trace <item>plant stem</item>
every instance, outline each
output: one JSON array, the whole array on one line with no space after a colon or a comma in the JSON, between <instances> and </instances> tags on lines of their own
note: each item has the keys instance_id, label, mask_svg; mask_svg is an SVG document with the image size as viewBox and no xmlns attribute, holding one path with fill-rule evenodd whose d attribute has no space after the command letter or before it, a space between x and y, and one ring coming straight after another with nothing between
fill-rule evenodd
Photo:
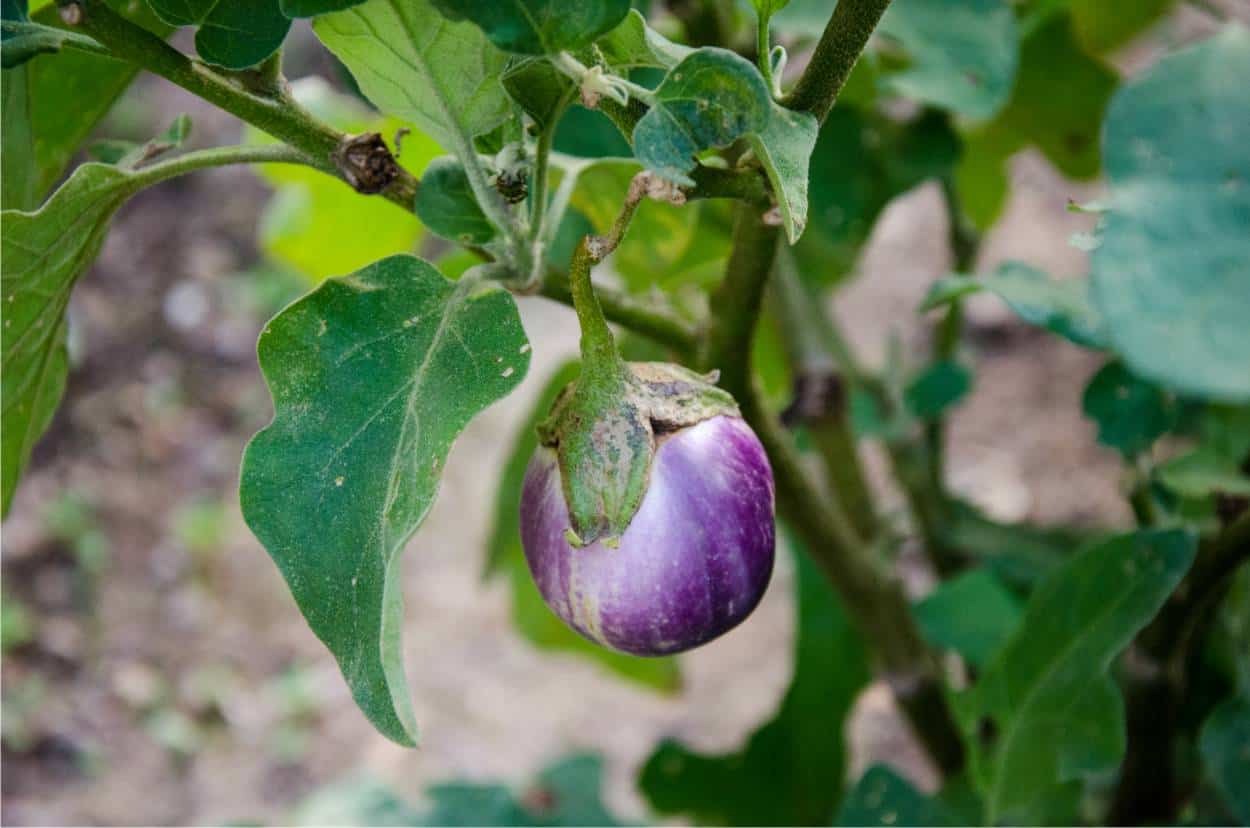
<instances>
[{"instance_id":1,"label":"plant stem","mask_svg":"<svg viewBox=\"0 0 1250 828\"><path fill-rule=\"evenodd\" d=\"M317 120L285 94L261 94L247 88L235 79L189 58L152 33L117 14L102 0L75 0L73 4L81 11L76 16L80 28L108 48L113 56L138 65L174 83L303 152L310 165L348 181L348 177L336 161L336 152L350 137ZM417 187L412 176L396 164L395 180L381 193L408 211L412 211L412 196Z\"/></svg>"},{"instance_id":2,"label":"plant stem","mask_svg":"<svg viewBox=\"0 0 1250 828\"><path fill-rule=\"evenodd\" d=\"M822 122L830 110L881 17L891 0L838 0L807 67L793 90L781 103L789 109L810 112Z\"/></svg>"},{"instance_id":3,"label":"plant stem","mask_svg":"<svg viewBox=\"0 0 1250 828\"><path fill-rule=\"evenodd\" d=\"M235 164L256 163L285 163L311 165L310 159L298 149L284 145L258 145L254 146L228 146L192 151L142 168L133 174L132 179L138 186L149 186L176 176L208 168Z\"/></svg>"},{"instance_id":4,"label":"plant stem","mask_svg":"<svg viewBox=\"0 0 1250 828\"><path fill-rule=\"evenodd\" d=\"M697 343L696 333L691 325L668 309L658 308L627 294L597 285L595 292L605 316L610 320L671 348L683 356L691 354L695 351ZM550 270L539 291L540 295L567 305L574 304L569 280L566 275Z\"/></svg>"},{"instance_id":5,"label":"plant stem","mask_svg":"<svg viewBox=\"0 0 1250 828\"><path fill-rule=\"evenodd\" d=\"M771 92L774 88L771 63L771 44L769 28L769 17L757 9L756 45L757 55L757 64L768 88Z\"/></svg>"}]
</instances>

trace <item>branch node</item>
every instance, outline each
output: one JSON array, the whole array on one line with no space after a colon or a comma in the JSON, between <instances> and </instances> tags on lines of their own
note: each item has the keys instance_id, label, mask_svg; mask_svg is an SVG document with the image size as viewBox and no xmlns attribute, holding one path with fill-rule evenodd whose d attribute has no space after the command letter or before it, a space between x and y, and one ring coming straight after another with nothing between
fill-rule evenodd
<instances>
[{"instance_id":1,"label":"branch node","mask_svg":"<svg viewBox=\"0 0 1250 828\"><path fill-rule=\"evenodd\" d=\"M400 176L400 168L379 133L371 132L344 138L334 152L333 161L337 169L349 185L362 194L377 194L384 190Z\"/></svg>"}]
</instances>

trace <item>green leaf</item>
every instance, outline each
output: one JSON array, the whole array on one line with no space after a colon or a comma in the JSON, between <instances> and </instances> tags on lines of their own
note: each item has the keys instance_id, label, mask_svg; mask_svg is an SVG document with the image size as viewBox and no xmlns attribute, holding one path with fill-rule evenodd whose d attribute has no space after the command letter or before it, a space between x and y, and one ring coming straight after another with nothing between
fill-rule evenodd
<instances>
[{"instance_id":1,"label":"green leaf","mask_svg":"<svg viewBox=\"0 0 1250 828\"><path fill-rule=\"evenodd\" d=\"M616 74L628 76L631 70L639 68L650 68L671 69L696 50L671 41L648 26L644 17L637 9L632 9L620 24L597 40L591 49L585 50L582 56L586 63L603 63Z\"/></svg>"},{"instance_id":2,"label":"green leaf","mask_svg":"<svg viewBox=\"0 0 1250 828\"><path fill-rule=\"evenodd\" d=\"M415 203L416 213L423 223L440 236L464 245L484 245L496 235L496 229L486 217L476 200L463 167L455 157L443 156L431 162L421 180Z\"/></svg>"},{"instance_id":3,"label":"green leaf","mask_svg":"<svg viewBox=\"0 0 1250 828\"><path fill-rule=\"evenodd\" d=\"M422 260L403 255L390 257L350 275L331 279L278 315L262 332L258 346L259 363L274 399L275 420L252 439L243 458L240 493L244 518L278 565L310 626L336 657L359 706L382 733L402 744L414 744L416 729L403 666L400 637L402 601L399 589L400 553L431 507L451 442L474 415L512 390L526 374L530 352L513 300L507 292L467 277L453 284Z\"/></svg>"},{"instance_id":4,"label":"green leaf","mask_svg":"<svg viewBox=\"0 0 1250 828\"><path fill-rule=\"evenodd\" d=\"M839 784L846 770L844 731L846 717L857 695L870 678L863 646L827 582L805 552L795 554L798 573L798 622L794 676L776 717L754 733L741 751L723 756L702 756L673 741L664 741L645 764L638 785L660 814L683 814L700 823L736 825L793 825L826 824L839 799Z\"/></svg>"},{"instance_id":5,"label":"green leaf","mask_svg":"<svg viewBox=\"0 0 1250 828\"><path fill-rule=\"evenodd\" d=\"M321 40L348 68L365 95L383 112L411 122L445 148L455 150L469 137L487 132L509 117L511 102L498 80L509 58L492 46L477 28L468 23L451 23L438 14L428 0L369 0L363 5L317 18L313 28Z\"/></svg>"},{"instance_id":6,"label":"green leaf","mask_svg":"<svg viewBox=\"0 0 1250 828\"><path fill-rule=\"evenodd\" d=\"M1190 566L1196 549L1194 537L1180 530L1148 530L1117 536L1088 549L1056 570L1033 594L1019 627L986 669L981 681L962 699L972 721L983 731L987 719L998 734L991 748L979 745L973 756L986 806L988 824L1029 821L1051 791L1062 783L1092 773L1110 772L1118 765L1124 749L1124 703L1106 671L1114 658L1155 614Z\"/></svg>"},{"instance_id":7,"label":"green leaf","mask_svg":"<svg viewBox=\"0 0 1250 828\"><path fill-rule=\"evenodd\" d=\"M258 241L267 255L299 271L315 283L331 275L352 272L390 254L412 251L425 234L415 215L398 209L384 199L362 195L337 178L301 165L262 165L253 169L276 190L261 216ZM349 134L377 132L389 138L405 127L401 120L387 118L364 106L357 98L336 92L321 78L308 77L290 84L294 99L320 119ZM404 135L398 159L403 167L418 177L440 150L430 138L411 129ZM276 143L273 139L251 127L247 133L249 142Z\"/></svg>"},{"instance_id":8,"label":"green leaf","mask_svg":"<svg viewBox=\"0 0 1250 828\"><path fill-rule=\"evenodd\" d=\"M910 783L886 765L874 765L868 769L847 795L833 824L839 826L954 826L962 824L941 802L916 790Z\"/></svg>"},{"instance_id":9,"label":"green leaf","mask_svg":"<svg viewBox=\"0 0 1250 828\"><path fill-rule=\"evenodd\" d=\"M1204 722L1199 737L1199 749L1206 772L1224 798L1236 819L1243 825L1250 824L1250 702L1242 698L1230 698L1217 707Z\"/></svg>"},{"instance_id":10,"label":"green leaf","mask_svg":"<svg viewBox=\"0 0 1250 828\"><path fill-rule=\"evenodd\" d=\"M517 630L539 649L568 653L597 663L625 679L663 691L675 691L682 682L677 658L643 658L630 656L593 644L574 632L546 606L529 572L519 534L519 510L520 492L528 464L538 445L536 427L548 414L559 392L578 375L577 363L569 362L561 366L550 378L522 426L502 474L497 492L493 528L488 544L486 574L502 574L509 578L512 591L512 617Z\"/></svg>"},{"instance_id":11,"label":"green leaf","mask_svg":"<svg viewBox=\"0 0 1250 828\"><path fill-rule=\"evenodd\" d=\"M290 26L290 19L283 13L278 0L146 0L160 20L172 26L198 26L195 38L196 51L205 61L230 69L244 69L258 64L271 55L282 43Z\"/></svg>"},{"instance_id":12,"label":"green leaf","mask_svg":"<svg viewBox=\"0 0 1250 828\"><path fill-rule=\"evenodd\" d=\"M934 419L965 396L972 386L972 376L970 371L959 363L952 361L941 361L929 367L912 381L905 390L904 398L908 409L916 416L922 419Z\"/></svg>"},{"instance_id":13,"label":"green leaf","mask_svg":"<svg viewBox=\"0 0 1250 828\"><path fill-rule=\"evenodd\" d=\"M941 583L932 593L914 606L914 613L926 638L936 646L955 651L975 667L983 666L1013 632L1022 613L1019 602L988 569L978 568Z\"/></svg>"},{"instance_id":14,"label":"green leaf","mask_svg":"<svg viewBox=\"0 0 1250 828\"><path fill-rule=\"evenodd\" d=\"M1203 498L1219 494L1246 497L1250 497L1250 477L1241 471L1239 461L1232 460L1205 446L1171 459L1157 467L1156 473L1161 483L1176 493L1186 497Z\"/></svg>"},{"instance_id":15,"label":"green leaf","mask_svg":"<svg viewBox=\"0 0 1250 828\"><path fill-rule=\"evenodd\" d=\"M1158 438L1169 431L1177 422L1177 413L1171 399L1157 387L1138 378L1116 360L1108 363L1091 378L1083 394L1082 407L1084 414L1098 424L1098 442L1115 449L1130 459L1149 449Z\"/></svg>"},{"instance_id":16,"label":"green leaf","mask_svg":"<svg viewBox=\"0 0 1250 828\"><path fill-rule=\"evenodd\" d=\"M547 60L530 58L516 61L502 74L501 81L508 94L534 121L540 132L555 127L577 90L576 85Z\"/></svg>"},{"instance_id":17,"label":"green leaf","mask_svg":"<svg viewBox=\"0 0 1250 828\"><path fill-rule=\"evenodd\" d=\"M280 6L283 14L290 18L306 18L342 10L359 5L366 0L280 0Z\"/></svg>"},{"instance_id":18,"label":"green leaf","mask_svg":"<svg viewBox=\"0 0 1250 828\"><path fill-rule=\"evenodd\" d=\"M584 46L618 25L630 10L629 0L512 0L500 3L495 0L433 0L434 4L443 15L452 20L468 20L480 27L495 46L509 52L533 55L554 54Z\"/></svg>"},{"instance_id":19,"label":"green leaf","mask_svg":"<svg viewBox=\"0 0 1250 828\"><path fill-rule=\"evenodd\" d=\"M886 76L885 82L897 92L921 102L941 107L968 118L985 119L993 116L1008 100L1017 66L1019 37L1011 4L1002 0L895 0L882 19L877 33L899 41L912 60L902 71Z\"/></svg>"},{"instance_id":20,"label":"green leaf","mask_svg":"<svg viewBox=\"0 0 1250 828\"><path fill-rule=\"evenodd\" d=\"M760 132L767 127L770 115L771 97L763 78L753 64L725 49L706 47L694 52L669 71L655 91L651 108L635 127L633 134L634 154L645 166L663 177L687 186L695 184L686 173L695 167L694 156L707 149L726 146L746 134Z\"/></svg>"},{"instance_id":21,"label":"green leaf","mask_svg":"<svg viewBox=\"0 0 1250 828\"><path fill-rule=\"evenodd\" d=\"M1108 113L1103 149L1112 209L1105 215L1101 246L1091 256L1094 299L1106 319L1108 337L1130 368L1142 377L1181 392L1230 401L1250 400L1250 290L1245 289L1250 260L1245 228L1250 211L1250 142L1245 140L1244 125L1250 121L1250 99L1241 80L1250 76L1250 30L1235 24L1207 41L1164 58L1117 93Z\"/></svg>"},{"instance_id":22,"label":"green leaf","mask_svg":"<svg viewBox=\"0 0 1250 828\"><path fill-rule=\"evenodd\" d=\"M761 162L769 178L781 212L783 226L790 244L796 243L806 227L808 206L809 161L816 144L820 123L809 113L791 111L772 102L770 118L762 132L749 136L751 147Z\"/></svg>"},{"instance_id":23,"label":"green leaf","mask_svg":"<svg viewBox=\"0 0 1250 828\"><path fill-rule=\"evenodd\" d=\"M28 21L24 17L16 20L5 19L3 46L0 50L0 66L4 69L13 69L42 54L50 54L58 52L68 44L80 43L90 48L98 45L91 39L71 31Z\"/></svg>"},{"instance_id":24,"label":"green leaf","mask_svg":"<svg viewBox=\"0 0 1250 828\"><path fill-rule=\"evenodd\" d=\"M1019 262L1008 262L999 266L994 273L980 278L957 274L943 276L935 282L919 308L923 311L930 310L980 290L988 290L1002 298L1017 315L1027 323L1044 328L1077 344L1093 348L1106 348L1101 315L1093 305L1090 295L1090 282L1085 279L1050 279L1045 273Z\"/></svg>"},{"instance_id":25,"label":"green leaf","mask_svg":"<svg viewBox=\"0 0 1250 828\"><path fill-rule=\"evenodd\" d=\"M951 503L951 527L947 530L948 542L954 547L964 550L975 560L979 561L1003 583L1020 593L1028 593L1091 538L1070 530L1044 528L1025 523L1007 524L992 520L967 503L956 500Z\"/></svg>"},{"instance_id":26,"label":"green leaf","mask_svg":"<svg viewBox=\"0 0 1250 828\"><path fill-rule=\"evenodd\" d=\"M630 157L633 153L630 144L609 118L600 111L588 109L574 102L565 112L557 127L554 145L556 151L567 155L588 158Z\"/></svg>"},{"instance_id":27,"label":"green leaf","mask_svg":"<svg viewBox=\"0 0 1250 828\"><path fill-rule=\"evenodd\" d=\"M1075 31L1082 45L1091 52L1100 53L1110 51L1123 45L1166 15L1175 4L1175 0L1068 0Z\"/></svg>"}]
</instances>

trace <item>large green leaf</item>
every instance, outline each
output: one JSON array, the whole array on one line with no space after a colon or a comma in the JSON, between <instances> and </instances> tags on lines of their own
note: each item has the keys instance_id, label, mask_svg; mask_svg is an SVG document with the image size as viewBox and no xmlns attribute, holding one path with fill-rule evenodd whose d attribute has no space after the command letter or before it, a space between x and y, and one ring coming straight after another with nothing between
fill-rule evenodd
<instances>
[{"instance_id":1,"label":"large green leaf","mask_svg":"<svg viewBox=\"0 0 1250 828\"><path fill-rule=\"evenodd\" d=\"M290 19L283 13L278 0L146 0L161 20L172 26L197 26L195 42L197 52L205 61L231 69L243 69L258 64L273 53L282 43L290 26Z\"/></svg>"},{"instance_id":2,"label":"large green leaf","mask_svg":"<svg viewBox=\"0 0 1250 828\"><path fill-rule=\"evenodd\" d=\"M439 11L452 20L468 20L479 26L496 46L506 51L531 55L554 54L586 45L617 25L630 10L630 0L510 0L506 3L495 0L432 0Z\"/></svg>"},{"instance_id":3,"label":"large green leaf","mask_svg":"<svg viewBox=\"0 0 1250 828\"><path fill-rule=\"evenodd\" d=\"M983 666L1014 631L1022 612L1019 602L988 569L978 568L942 583L914 607L914 613L926 638L936 646L956 651L975 667Z\"/></svg>"},{"instance_id":4,"label":"large green leaf","mask_svg":"<svg viewBox=\"0 0 1250 828\"><path fill-rule=\"evenodd\" d=\"M792 111L773 103L767 125L762 131L749 137L752 149L760 160L768 176L780 210L784 229L791 244L796 243L806 227L808 208L809 162L818 137L819 123L810 113Z\"/></svg>"},{"instance_id":5,"label":"large green leaf","mask_svg":"<svg viewBox=\"0 0 1250 828\"><path fill-rule=\"evenodd\" d=\"M990 824L1030 821L1044 806L1046 796L1062 783L1093 773L1106 773L1117 767L1124 750L1124 701L1107 673L1111 661L1155 614L1190 566L1195 552L1195 538L1180 530L1152 530L1120 535L1086 550L1053 573L1033 594L1018 629L986 669L979 683L962 700L973 724L984 733L988 729L998 734L989 748L977 740L976 765Z\"/></svg>"},{"instance_id":6,"label":"large green leaf","mask_svg":"<svg viewBox=\"0 0 1250 828\"><path fill-rule=\"evenodd\" d=\"M886 765L874 765L868 769L847 795L833 824L841 826L954 826L962 823L941 802L918 791L905 779Z\"/></svg>"},{"instance_id":7,"label":"large green leaf","mask_svg":"<svg viewBox=\"0 0 1250 828\"><path fill-rule=\"evenodd\" d=\"M466 142L462 139L490 131L509 115L511 103L498 79L509 57L492 46L478 28L468 23L453 23L440 16L428 0L369 0L364 5L315 18L314 30L323 43L345 63L366 96L383 112L412 122L446 149L455 150Z\"/></svg>"},{"instance_id":8,"label":"large green leaf","mask_svg":"<svg viewBox=\"0 0 1250 828\"><path fill-rule=\"evenodd\" d=\"M1017 67L1019 37L1012 8L1006 0L895 0L882 18L878 32L899 42L912 60L902 71L887 76L886 81L893 89L910 98L947 109L960 115L980 119L992 117L1007 101Z\"/></svg>"},{"instance_id":9,"label":"large green leaf","mask_svg":"<svg viewBox=\"0 0 1250 828\"><path fill-rule=\"evenodd\" d=\"M1224 702L1211 713L1202 726L1199 742L1199 750L1208 775L1222 795L1236 818L1244 825L1250 824L1250 701L1239 698L1233 698Z\"/></svg>"},{"instance_id":10,"label":"large green leaf","mask_svg":"<svg viewBox=\"0 0 1250 828\"><path fill-rule=\"evenodd\" d=\"M541 649L567 653L594 661L622 677L659 690L671 691L678 688L681 680L677 658L643 658L626 655L592 643L573 631L546 606L529 572L519 534L519 513L520 492L528 464L538 445L536 427L548 414L559 392L579 374L577 363L571 362L563 365L553 374L521 428L499 482L492 533L488 542L487 572L502 574L510 579L512 590L512 617L517 630L528 640Z\"/></svg>"},{"instance_id":11,"label":"large green leaf","mask_svg":"<svg viewBox=\"0 0 1250 828\"><path fill-rule=\"evenodd\" d=\"M258 346L260 365L274 399L275 419L251 441L244 455L240 494L245 520L276 561L310 626L335 655L359 706L382 733L402 744L413 744L416 732L401 653L402 602L400 553L431 507L450 445L471 417L512 390L526 374L530 351L510 294L469 277L452 283L423 261L403 255L387 258L353 274L329 280L274 318L262 332Z\"/></svg>"},{"instance_id":12,"label":"large green leaf","mask_svg":"<svg viewBox=\"0 0 1250 828\"><path fill-rule=\"evenodd\" d=\"M639 785L656 810L665 814L683 814L705 824L752 825L792 825L827 824L836 806L846 765L844 734L845 719L857 695L870 678L863 645L847 619L832 589L805 552L796 553L798 576L798 620L794 676L777 716L754 733L741 751L723 756L702 756L673 741L663 742L642 769Z\"/></svg>"},{"instance_id":13,"label":"large green leaf","mask_svg":"<svg viewBox=\"0 0 1250 828\"><path fill-rule=\"evenodd\" d=\"M1111 198L1100 245L1090 257L1095 301L1105 317L1110 341L1135 373L1178 391L1232 401L1250 400L1250 245L1246 230L1250 217L1250 148L1245 126L1250 120L1250 99L1243 80L1250 76L1250 30L1235 24L1205 42L1165 58L1116 93L1108 113L1104 143L1105 165Z\"/></svg>"},{"instance_id":14,"label":"large green leaf","mask_svg":"<svg viewBox=\"0 0 1250 828\"><path fill-rule=\"evenodd\" d=\"M695 155L710 148L726 146L744 135L764 131L770 118L771 96L763 79L753 64L728 50L708 47L695 51L670 70L655 91L651 108L634 128L633 144L636 157L657 174L683 185L693 186L693 181L687 174L695 165Z\"/></svg>"},{"instance_id":15,"label":"large green leaf","mask_svg":"<svg viewBox=\"0 0 1250 828\"><path fill-rule=\"evenodd\" d=\"M1129 460L1149 449L1153 443L1175 425L1178 414L1172 400L1157 387L1132 374L1117 360L1108 363L1091 378L1083 394L1082 405L1084 414L1098 424L1098 442L1118 450Z\"/></svg>"}]
</instances>

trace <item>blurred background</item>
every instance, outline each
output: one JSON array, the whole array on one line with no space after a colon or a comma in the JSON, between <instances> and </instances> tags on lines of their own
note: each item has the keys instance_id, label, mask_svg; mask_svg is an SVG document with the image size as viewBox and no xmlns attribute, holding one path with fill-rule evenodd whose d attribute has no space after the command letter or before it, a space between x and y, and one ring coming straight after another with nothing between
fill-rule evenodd
<instances>
[{"instance_id":1,"label":"blurred background","mask_svg":"<svg viewBox=\"0 0 1250 828\"><path fill-rule=\"evenodd\" d=\"M602 755L606 805L623 820L642 821L648 813L633 784L637 769L663 737L675 737L700 750L730 752L776 710L792 671L793 565L784 555L762 606L741 628L682 658L680 682L627 683L590 661L538 650L515 631L508 577L482 578L499 472L523 421L552 371L576 351L576 326L570 309L538 298L518 301L534 352L530 376L517 392L473 421L453 449L436 506L407 552L405 651L423 741L419 750L402 749L381 737L357 710L332 658L307 628L275 567L242 522L237 502L238 463L244 443L273 413L254 358L255 337L266 319L325 275L353 267L301 259L301 234L321 232L302 213L300 183L239 168L200 173L142 192L119 213L102 255L75 291L71 307L73 367L64 403L34 456L3 531L3 822L7 824L166 824L312 822L335 819L334 791L382 786L419 805L430 785L456 779L524 786L544 767L574 751ZM977 366L977 383L952 416L949 475L954 489L1000 520L1082 526L1129 526L1116 453L1095 443L1095 426L1081 416L1080 393L1101 357L1024 325L988 294L970 300L967 347ZM915 310L933 280L950 269L945 212L937 185L930 182L893 199L878 217L852 275L831 309L866 355L877 362L892 335L916 353L927 349L927 329ZM980 251L979 271L1015 258L1060 277L1084 275L1087 256L1068 239L1091 229L1093 219L1065 208L1100 196L1098 181L1068 182L1034 149L1011 157L1005 211ZM192 117L191 147L239 142L240 123L159 79L143 76L131 87L99 130L100 137L146 141L181 111ZM872 686L860 698L850 722L852 779L871 761L886 760L924 788L934 782L881 687ZM1181 4L1167 20L1110 58L1120 72L1138 71L1169 48L1212 32L1217 22L1201 4ZM287 76L318 76L345 93L343 76L303 23L288 40ZM377 224L369 232L394 233L398 249L422 244L415 230ZM903 549L910 589L921 595L929 582ZM423 152L417 135L405 153Z\"/></svg>"}]
</instances>

